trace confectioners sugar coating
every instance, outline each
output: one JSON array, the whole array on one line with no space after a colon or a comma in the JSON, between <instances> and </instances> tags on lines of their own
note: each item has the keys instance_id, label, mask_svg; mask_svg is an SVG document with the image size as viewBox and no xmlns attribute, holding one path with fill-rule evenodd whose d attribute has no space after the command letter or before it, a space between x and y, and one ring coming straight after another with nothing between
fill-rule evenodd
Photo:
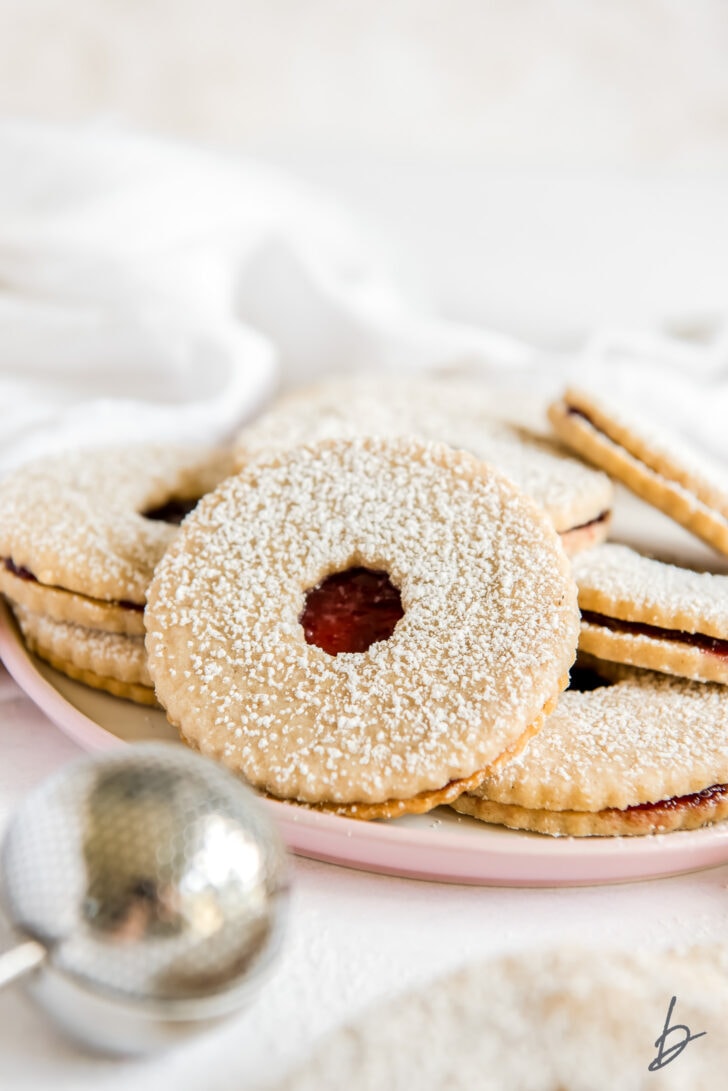
<instances>
[{"instance_id":1,"label":"confectioners sugar coating","mask_svg":"<svg viewBox=\"0 0 728 1091\"><path fill-rule=\"evenodd\" d=\"M728 1006L728 951L723 945L661 952L652 945L647 950L605 950L602 942L593 948L565 946L554 950L534 949L475 963L379 1004L324 1038L300 1068L275 1085L273 1091L368 1091L373 1089L433 1091L633 1091L707 1091L720 1086L719 1074L728 1067L728 1038L723 1027ZM655 1041L664 1029L672 996L678 997L661 1056L665 1063L658 1072L648 1067L659 1056ZM683 1024L695 1037L679 1055L667 1051L686 1040L676 1024Z\"/></svg>"},{"instance_id":2,"label":"confectioners sugar coating","mask_svg":"<svg viewBox=\"0 0 728 1091\"><path fill-rule=\"evenodd\" d=\"M609 542L574 559L573 570L579 589L579 603L582 608L629 621L638 621L657 626L728 639L728 576L690 570L642 555L627 546Z\"/></svg>"},{"instance_id":3,"label":"confectioners sugar coating","mask_svg":"<svg viewBox=\"0 0 728 1091\"><path fill-rule=\"evenodd\" d=\"M14 605L14 614L29 650L65 675L92 687L135 702L153 706L157 704L147 666L143 637L126 635L85 628L73 623L59 622L45 616L35 614L23 607Z\"/></svg>"},{"instance_id":4,"label":"confectioners sugar coating","mask_svg":"<svg viewBox=\"0 0 728 1091\"><path fill-rule=\"evenodd\" d=\"M697 680L728 683L728 654L717 654L707 637L720 642L728 641L728 576L688 570L641 555L624 545L606 544L576 558L572 567L579 589L579 605L588 614L581 621L580 648L602 659L609 659ZM633 630L640 625L654 627L665 632ZM611 623L611 619L628 623L627 629ZM689 634L698 634L691 644Z\"/></svg>"},{"instance_id":5,"label":"confectioners sugar coating","mask_svg":"<svg viewBox=\"0 0 728 1091\"><path fill-rule=\"evenodd\" d=\"M0 483L0 559L31 573L35 580L21 578L0 563L0 590L35 612L93 627L144 634L141 612L154 567L176 534L177 527L142 515L172 499L197 498L216 484L232 468L227 453L174 446L144 445L119 448L73 451L37 460L16 470Z\"/></svg>"},{"instance_id":6,"label":"confectioners sugar coating","mask_svg":"<svg viewBox=\"0 0 728 1091\"><path fill-rule=\"evenodd\" d=\"M23 607L15 606L14 614L24 636L45 648L52 649L57 657L74 661L81 667L128 682L141 683L151 688L143 637L133 637L86 628L72 623L60 622L42 615L34 614Z\"/></svg>"},{"instance_id":7,"label":"confectioners sugar coating","mask_svg":"<svg viewBox=\"0 0 728 1091\"><path fill-rule=\"evenodd\" d=\"M151 584L146 614L148 661L159 699L188 742L225 763L274 796L314 803L377 803L440 788L490 765L534 723L560 688L573 658L578 630L576 594L567 559L545 514L495 471L462 452L409 439L353 439L282 451L256 460L200 502L161 563ZM386 571L399 589L405 613L391 637L361 653L332 656L305 641L299 620L306 592L331 573L357 566Z\"/></svg>"},{"instance_id":8,"label":"confectioners sugar coating","mask_svg":"<svg viewBox=\"0 0 728 1091\"><path fill-rule=\"evenodd\" d=\"M624 808L695 793L717 784L728 783L728 689L724 686L692 682L650 672L620 668L617 683L585 692L567 691L560 698L555 712L521 755L486 778L474 793L475 797L517 807L555 811L602 811L608 808Z\"/></svg>"},{"instance_id":9,"label":"confectioners sugar coating","mask_svg":"<svg viewBox=\"0 0 728 1091\"><path fill-rule=\"evenodd\" d=\"M570 456L554 442L496 418L494 394L480 383L451 380L388 378L385 387L380 378L356 377L329 381L286 395L237 436L238 456L243 463L260 452L330 439L370 435L384 437L411 435L423 441L442 442L491 463L546 510L559 532L569 536L564 545L578 550L604 538L614 493L609 479ZM589 533L576 531L587 523Z\"/></svg>"},{"instance_id":10,"label":"confectioners sugar coating","mask_svg":"<svg viewBox=\"0 0 728 1091\"><path fill-rule=\"evenodd\" d=\"M532 809L481 799L469 793L465 793L452 803L453 809L487 823L557 837L610 837L641 836L696 829L728 818L728 786L724 785L685 797L676 797L647 807L637 806L625 809L609 808L596 812L569 810Z\"/></svg>"}]
</instances>

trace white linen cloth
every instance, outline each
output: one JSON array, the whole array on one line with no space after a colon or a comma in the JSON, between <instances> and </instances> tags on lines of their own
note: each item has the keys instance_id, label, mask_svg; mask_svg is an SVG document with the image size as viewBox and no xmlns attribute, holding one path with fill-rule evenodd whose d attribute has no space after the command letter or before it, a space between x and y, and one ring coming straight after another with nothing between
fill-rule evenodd
<instances>
[{"instance_id":1,"label":"white linen cloth","mask_svg":"<svg viewBox=\"0 0 728 1091\"><path fill-rule=\"evenodd\" d=\"M471 368L503 387L551 395L570 374L655 410L659 416L701 436L707 446L728 458L728 341L723 333L708 346L598 332L577 357L537 351L512 338L424 314L388 279L370 242L345 213L289 178L242 160L94 125L66 127L0 122L0 398L4 421L0 439L0 473L35 454L78 445L149 440L207 442L224 438L259 407L277 383L299 382L333 371L363 369Z\"/></svg>"}]
</instances>

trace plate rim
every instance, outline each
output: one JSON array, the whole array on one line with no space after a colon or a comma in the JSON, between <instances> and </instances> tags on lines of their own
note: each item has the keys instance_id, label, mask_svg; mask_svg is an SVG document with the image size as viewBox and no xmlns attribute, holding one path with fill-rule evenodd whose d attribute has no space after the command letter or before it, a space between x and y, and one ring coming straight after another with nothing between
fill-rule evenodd
<instances>
[{"instance_id":1,"label":"plate rim","mask_svg":"<svg viewBox=\"0 0 728 1091\"><path fill-rule=\"evenodd\" d=\"M264 806L277 825L290 850L310 858L387 875L476 885L545 887L584 886L637 881L687 873L728 863L728 823L696 830L629 838L547 838L498 828L498 836L477 849L471 836L465 838L455 827L407 826L392 822L364 822L274 800L263 799ZM0 659L20 688L54 725L87 752L103 752L129 744L75 706L41 674L20 635L7 603L0 599Z\"/></svg>"}]
</instances>

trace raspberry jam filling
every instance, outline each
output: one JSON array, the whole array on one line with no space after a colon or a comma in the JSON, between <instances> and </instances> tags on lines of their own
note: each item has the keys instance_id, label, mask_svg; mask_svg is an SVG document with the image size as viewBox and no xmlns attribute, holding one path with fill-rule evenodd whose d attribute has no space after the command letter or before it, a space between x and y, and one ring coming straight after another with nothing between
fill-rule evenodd
<instances>
[{"instance_id":1,"label":"raspberry jam filling","mask_svg":"<svg viewBox=\"0 0 728 1091\"><path fill-rule=\"evenodd\" d=\"M584 530L588 528L597 526L603 523L608 519L610 513L608 510L602 512L596 517L582 524L569 528L570 530L559 532L563 534L570 533L575 531Z\"/></svg>"},{"instance_id":2,"label":"raspberry jam filling","mask_svg":"<svg viewBox=\"0 0 728 1091\"><path fill-rule=\"evenodd\" d=\"M652 803L637 804L625 809L631 812L649 813L666 811L689 810L711 802L718 803L724 801L728 795L728 785L718 784L709 787L698 792L683 796L673 797Z\"/></svg>"},{"instance_id":3,"label":"raspberry jam filling","mask_svg":"<svg viewBox=\"0 0 728 1091\"><path fill-rule=\"evenodd\" d=\"M25 566L15 564L11 558L4 558L4 567L15 576L20 579L33 582L38 582L33 573Z\"/></svg>"},{"instance_id":4,"label":"raspberry jam filling","mask_svg":"<svg viewBox=\"0 0 728 1091\"><path fill-rule=\"evenodd\" d=\"M40 583L36 576L27 567L15 564L11 558L3 558L2 563L3 567L19 579L37 584L41 587L49 588L51 590L65 591L66 589ZM125 600L105 600L95 599L91 596L83 595L83 598L93 602L97 602L107 605L115 605L126 609L140 612L144 610L144 605Z\"/></svg>"},{"instance_id":5,"label":"raspberry jam filling","mask_svg":"<svg viewBox=\"0 0 728 1091\"><path fill-rule=\"evenodd\" d=\"M612 631L633 635L641 635L683 644L695 647L702 651L721 658L728 658L728 641L700 634L668 629L641 623L625 621L590 611L582 611L581 615L583 621L604 627Z\"/></svg>"},{"instance_id":6,"label":"raspberry jam filling","mask_svg":"<svg viewBox=\"0 0 728 1091\"><path fill-rule=\"evenodd\" d=\"M400 594L391 582L386 572L356 567L329 576L318 586L307 592L305 605L300 620L307 643L319 647L332 656L343 652L364 652L374 643L388 639L404 614Z\"/></svg>"},{"instance_id":7,"label":"raspberry jam filling","mask_svg":"<svg viewBox=\"0 0 728 1091\"><path fill-rule=\"evenodd\" d=\"M567 408L568 415L578 417L584 420L594 428L599 431L601 431L588 414L581 409L568 405Z\"/></svg>"}]
</instances>

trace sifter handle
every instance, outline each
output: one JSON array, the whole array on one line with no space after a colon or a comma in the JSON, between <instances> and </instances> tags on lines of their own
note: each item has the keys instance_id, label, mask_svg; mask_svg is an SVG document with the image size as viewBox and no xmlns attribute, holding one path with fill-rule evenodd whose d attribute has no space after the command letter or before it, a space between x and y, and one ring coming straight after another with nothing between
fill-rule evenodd
<instances>
[{"instance_id":1,"label":"sifter handle","mask_svg":"<svg viewBox=\"0 0 728 1091\"><path fill-rule=\"evenodd\" d=\"M33 940L29 940L11 949L0 956L0 988L1 988L34 969L44 961L48 953L44 946Z\"/></svg>"}]
</instances>

